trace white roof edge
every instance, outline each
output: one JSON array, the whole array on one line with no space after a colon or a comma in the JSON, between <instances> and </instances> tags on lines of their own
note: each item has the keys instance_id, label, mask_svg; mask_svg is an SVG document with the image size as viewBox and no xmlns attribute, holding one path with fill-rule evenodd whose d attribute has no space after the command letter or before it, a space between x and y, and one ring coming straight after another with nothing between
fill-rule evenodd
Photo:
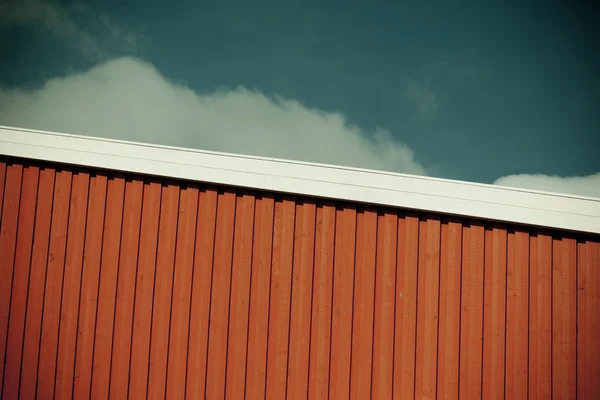
<instances>
[{"instance_id":1,"label":"white roof edge","mask_svg":"<svg viewBox=\"0 0 600 400\"><path fill-rule=\"evenodd\" d=\"M150 175L309 196L327 198L478 218L590 233L600 233L600 199L511 188L499 186L336 166L170 147L91 137L0 126L0 155Z\"/></svg>"}]
</instances>

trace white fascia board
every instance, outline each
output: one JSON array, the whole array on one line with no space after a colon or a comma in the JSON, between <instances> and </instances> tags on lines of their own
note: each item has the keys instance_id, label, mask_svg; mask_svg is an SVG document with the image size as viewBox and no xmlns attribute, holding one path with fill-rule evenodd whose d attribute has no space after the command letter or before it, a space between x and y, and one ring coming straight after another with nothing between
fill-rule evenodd
<instances>
[{"instance_id":1,"label":"white fascia board","mask_svg":"<svg viewBox=\"0 0 600 400\"><path fill-rule=\"evenodd\" d=\"M7 127L0 127L0 154L10 156L90 167L255 189L418 210L590 233L600 233L600 199L527 190L370 170L186 149Z\"/></svg>"}]
</instances>

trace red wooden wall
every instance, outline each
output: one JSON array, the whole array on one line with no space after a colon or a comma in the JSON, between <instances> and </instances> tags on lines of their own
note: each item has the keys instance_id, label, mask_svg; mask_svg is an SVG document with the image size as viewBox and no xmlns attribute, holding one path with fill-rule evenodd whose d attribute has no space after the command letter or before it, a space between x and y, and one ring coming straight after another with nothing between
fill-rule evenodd
<instances>
[{"instance_id":1,"label":"red wooden wall","mask_svg":"<svg viewBox=\"0 0 600 400\"><path fill-rule=\"evenodd\" d=\"M483 399L596 399L600 398L600 238L373 207L116 174L34 164L4 157L0 162L0 326L1 392L4 399L170 398L256 398L409 399L444 398Z\"/></svg>"}]
</instances>

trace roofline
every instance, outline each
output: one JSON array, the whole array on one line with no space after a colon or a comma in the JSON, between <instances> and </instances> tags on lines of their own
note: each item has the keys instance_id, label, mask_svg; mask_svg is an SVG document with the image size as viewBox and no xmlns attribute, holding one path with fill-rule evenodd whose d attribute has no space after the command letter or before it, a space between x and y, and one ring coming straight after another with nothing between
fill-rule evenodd
<instances>
[{"instance_id":1,"label":"roofline","mask_svg":"<svg viewBox=\"0 0 600 400\"><path fill-rule=\"evenodd\" d=\"M600 230L600 199L474 183L354 168L163 146L84 136L0 126L0 155L89 167L254 189L410 209L550 228L599 234Z\"/></svg>"}]
</instances>

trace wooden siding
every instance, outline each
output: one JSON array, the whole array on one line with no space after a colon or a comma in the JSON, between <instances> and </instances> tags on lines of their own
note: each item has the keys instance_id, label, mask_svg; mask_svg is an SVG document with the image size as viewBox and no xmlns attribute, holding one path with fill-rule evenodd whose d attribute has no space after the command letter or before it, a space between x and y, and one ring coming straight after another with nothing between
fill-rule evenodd
<instances>
[{"instance_id":1,"label":"wooden siding","mask_svg":"<svg viewBox=\"0 0 600 400\"><path fill-rule=\"evenodd\" d=\"M600 242L598 237L383 208L40 164L31 164L5 157L0 160L0 379L2 399L171 398L319 398L562 399L599 399L600 393Z\"/></svg>"}]
</instances>

